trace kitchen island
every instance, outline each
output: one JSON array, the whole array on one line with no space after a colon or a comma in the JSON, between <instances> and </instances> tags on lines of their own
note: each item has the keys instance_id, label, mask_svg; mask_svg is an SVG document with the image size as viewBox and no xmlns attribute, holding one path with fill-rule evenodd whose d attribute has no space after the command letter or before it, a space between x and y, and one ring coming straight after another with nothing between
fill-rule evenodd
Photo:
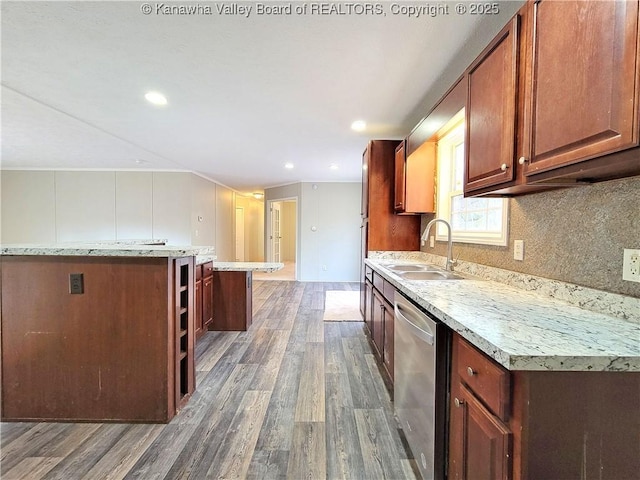
<instances>
[{"instance_id":1,"label":"kitchen island","mask_svg":"<svg viewBox=\"0 0 640 480\"><path fill-rule=\"evenodd\" d=\"M615 480L637 478L640 470L640 348L639 299L608 294L557 282L462 262L456 269L461 280L413 280L398 273L404 264L443 264L444 259L420 253L381 252L364 261L373 270L374 280L386 290L388 286L452 330L451 353L449 367L450 392L447 409L449 429L448 479L466 478L471 471L481 478L548 479L598 478ZM564 302L540 292L574 298ZM579 307L587 304L618 316Z\"/></svg>"},{"instance_id":2,"label":"kitchen island","mask_svg":"<svg viewBox=\"0 0 640 480\"><path fill-rule=\"evenodd\" d=\"M278 262L218 262L214 256L196 256L196 284L200 281L198 277L202 277L202 286L201 290L196 285L196 303L200 295L203 299L201 310L196 307L196 315L201 312L202 318L199 325L196 317L196 331L200 330L198 337L206 330L217 331L245 331L249 329L252 323L253 298L252 287L252 273L256 271L265 272L274 272L283 268L285 264Z\"/></svg>"},{"instance_id":3,"label":"kitchen island","mask_svg":"<svg viewBox=\"0 0 640 480\"><path fill-rule=\"evenodd\" d=\"M2 421L65 421L168 422L188 400L195 387L194 361L193 300L195 255L213 253L209 247L176 247L164 245L112 244L96 244L23 245L3 246L0 259L2 288Z\"/></svg>"}]
</instances>

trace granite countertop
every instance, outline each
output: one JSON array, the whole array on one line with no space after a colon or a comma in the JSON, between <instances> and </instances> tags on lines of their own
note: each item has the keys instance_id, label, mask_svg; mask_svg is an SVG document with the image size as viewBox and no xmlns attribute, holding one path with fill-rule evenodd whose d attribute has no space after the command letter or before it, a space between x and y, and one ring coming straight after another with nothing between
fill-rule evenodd
<instances>
[{"instance_id":1,"label":"granite countertop","mask_svg":"<svg viewBox=\"0 0 640 480\"><path fill-rule=\"evenodd\" d=\"M49 244L24 244L2 245L0 254L10 256L88 256L123 257L181 257L212 254L214 250L213 247L207 247L160 245L148 245L136 243L99 243L71 243Z\"/></svg>"},{"instance_id":2,"label":"granite countertop","mask_svg":"<svg viewBox=\"0 0 640 480\"><path fill-rule=\"evenodd\" d=\"M367 264L404 294L509 370L552 371L640 371L640 325L620 318L587 310L560 300L497 282L462 273L464 280L407 281L385 267L391 264L419 262L397 259L364 259Z\"/></svg>"},{"instance_id":3,"label":"granite countertop","mask_svg":"<svg viewBox=\"0 0 640 480\"><path fill-rule=\"evenodd\" d=\"M213 262L213 270L220 271L249 271L272 272L280 270L284 267L284 263L274 262Z\"/></svg>"}]
</instances>

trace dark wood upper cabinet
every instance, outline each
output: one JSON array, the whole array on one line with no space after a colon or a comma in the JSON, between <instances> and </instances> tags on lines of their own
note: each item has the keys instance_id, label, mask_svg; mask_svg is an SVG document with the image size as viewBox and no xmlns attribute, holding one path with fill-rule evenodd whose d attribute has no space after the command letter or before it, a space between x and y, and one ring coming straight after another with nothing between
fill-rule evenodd
<instances>
[{"instance_id":1,"label":"dark wood upper cabinet","mask_svg":"<svg viewBox=\"0 0 640 480\"><path fill-rule=\"evenodd\" d=\"M400 216L394 214L394 188L395 152L399 142L395 140L371 140L368 145L363 155L362 212L366 214L363 218L363 232L366 236L363 240L363 246L366 250L362 256L366 257L368 251L385 250L419 250L420 228L420 216Z\"/></svg>"},{"instance_id":2,"label":"dark wood upper cabinet","mask_svg":"<svg viewBox=\"0 0 640 480\"><path fill-rule=\"evenodd\" d=\"M516 126L517 122L517 87L518 83L520 34L520 15L516 15L474 62L467 71L468 81L468 92L466 113L465 162L465 194L486 187L498 185L515 179Z\"/></svg>"},{"instance_id":3,"label":"dark wood upper cabinet","mask_svg":"<svg viewBox=\"0 0 640 480\"><path fill-rule=\"evenodd\" d=\"M397 147L395 153L395 182L394 209L396 213L404 213L406 204L405 202L406 190L405 180L406 168L406 160L405 141L402 141Z\"/></svg>"},{"instance_id":4,"label":"dark wood upper cabinet","mask_svg":"<svg viewBox=\"0 0 640 480\"><path fill-rule=\"evenodd\" d=\"M601 159L596 162L585 162L604 155L639 146L639 118L640 62L638 48L639 43L639 1L555 1L543 0L531 3L533 30L533 39L531 45L532 68L527 94L531 114L527 135L531 141L530 154L524 161L524 171L531 181L545 180L562 177L589 180L607 179L640 172L640 150L626 157Z\"/></svg>"},{"instance_id":5,"label":"dark wood upper cabinet","mask_svg":"<svg viewBox=\"0 0 640 480\"><path fill-rule=\"evenodd\" d=\"M395 157L395 196L394 209L397 214L418 214L435 212L435 196L436 150L436 142L426 142L409 155L406 155L405 140L396 148Z\"/></svg>"},{"instance_id":6,"label":"dark wood upper cabinet","mask_svg":"<svg viewBox=\"0 0 640 480\"><path fill-rule=\"evenodd\" d=\"M640 115L639 0L603 2L592 0L532 0L527 3L467 70L468 77L465 196L508 196L640 174Z\"/></svg>"}]
</instances>

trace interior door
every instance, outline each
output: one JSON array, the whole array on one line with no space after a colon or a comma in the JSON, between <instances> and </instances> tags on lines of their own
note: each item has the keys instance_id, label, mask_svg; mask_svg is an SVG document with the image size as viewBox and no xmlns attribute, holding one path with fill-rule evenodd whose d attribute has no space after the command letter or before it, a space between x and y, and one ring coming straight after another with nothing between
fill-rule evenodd
<instances>
[{"instance_id":1,"label":"interior door","mask_svg":"<svg viewBox=\"0 0 640 480\"><path fill-rule=\"evenodd\" d=\"M274 262L281 262L281 202L273 202L271 205L271 232L272 260Z\"/></svg>"}]
</instances>

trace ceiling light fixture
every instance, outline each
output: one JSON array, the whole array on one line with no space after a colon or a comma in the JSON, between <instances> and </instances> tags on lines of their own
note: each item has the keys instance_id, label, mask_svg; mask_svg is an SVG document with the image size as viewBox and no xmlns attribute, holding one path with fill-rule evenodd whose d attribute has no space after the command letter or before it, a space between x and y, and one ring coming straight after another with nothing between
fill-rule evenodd
<instances>
[{"instance_id":1,"label":"ceiling light fixture","mask_svg":"<svg viewBox=\"0 0 640 480\"><path fill-rule=\"evenodd\" d=\"M331 164L329 168L332 170L338 170L339 168L340 167L336 164L335 163Z\"/></svg>"},{"instance_id":2,"label":"ceiling light fixture","mask_svg":"<svg viewBox=\"0 0 640 480\"><path fill-rule=\"evenodd\" d=\"M167 104L167 98L162 94L158 92L154 91L150 91L145 94L145 99L151 103L155 105L162 106Z\"/></svg>"},{"instance_id":3,"label":"ceiling light fixture","mask_svg":"<svg viewBox=\"0 0 640 480\"><path fill-rule=\"evenodd\" d=\"M355 120L351 125L351 129L357 132L361 132L365 130L366 128L366 122L362 120Z\"/></svg>"},{"instance_id":4,"label":"ceiling light fixture","mask_svg":"<svg viewBox=\"0 0 640 480\"><path fill-rule=\"evenodd\" d=\"M257 192L252 194L254 198L258 199L262 199L264 196L264 194L259 192Z\"/></svg>"},{"instance_id":5,"label":"ceiling light fixture","mask_svg":"<svg viewBox=\"0 0 640 480\"><path fill-rule=\"evenodd\" d=\"M293 163L287 163L283 166L287 169L293 169L294 167Z\"/></svg>"}]
</instances>

